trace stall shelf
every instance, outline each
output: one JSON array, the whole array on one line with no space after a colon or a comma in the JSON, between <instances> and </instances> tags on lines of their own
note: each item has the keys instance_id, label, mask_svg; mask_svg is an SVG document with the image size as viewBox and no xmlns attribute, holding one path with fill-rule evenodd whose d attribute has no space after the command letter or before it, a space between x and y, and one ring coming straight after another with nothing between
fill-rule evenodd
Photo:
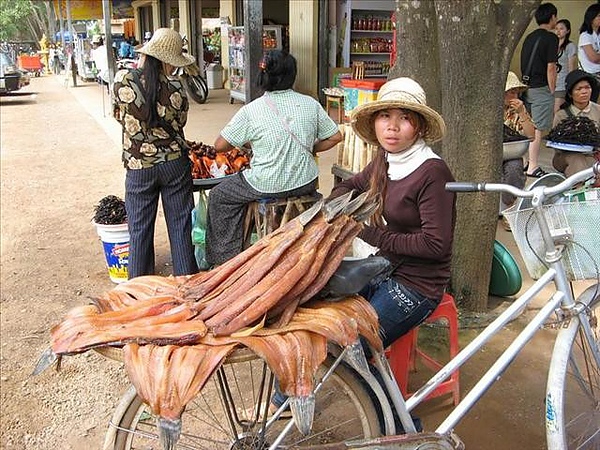
<instances>
[{"instance_id":1,"label":"stall shelf","mask_svg":"<svg viewBox=\"0 0 600 450\"><path fill-rule=\"evenodd\" d=\"M230 104L235 100L245 102L246 98L245 89L245 38L243 25L242 26L229 27L228 36L229 46L229 69L230 91ZM263 50L282 50L282 26L279 25L263 26Z\"/></svg>"}]
</instances>

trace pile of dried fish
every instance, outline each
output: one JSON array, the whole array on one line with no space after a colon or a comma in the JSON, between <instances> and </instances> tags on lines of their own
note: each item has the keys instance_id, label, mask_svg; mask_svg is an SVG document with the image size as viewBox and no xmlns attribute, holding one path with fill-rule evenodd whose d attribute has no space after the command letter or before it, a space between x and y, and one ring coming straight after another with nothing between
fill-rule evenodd
<instances>
[{"instance_id":1,"label":"pile of dried fish","mask_svg":"<svg viewBox=\"0 0 600 450\"><path fill-rule=\"evenodd\" d=\"M588 117L582 116L576 116L572 117L568 117L557 124L548 134L547 138L549 141L572 144L581 145L600 146L600 133L596 124L593 120Z\"/></svg>"},{"instance_id":2,"label":"pile of dried fish","mask_svg":"<svg viewBox=\"0 0 600 450\"><path fill-rule=\"evenodd\" d=\"M51 329L51 348L43 356L36 370L36 374L61 356L106 346L123 346L127 372L139 395L159 418L159 428L164 448L171 448L177 440L181 428L180 417L187 403L196 396L212 373L237 346L249 347L267 362L277 377L283 392L291 397L292 412L311 402L314 373L327 356L327 341L344 346L356 344L360 335L364 336L377 351L383 349L378 333L378 318L368 302L357 296L350 296L339 302L320 301L315 298L339 266L354 238L362 228L362 223L375 209L377 200L361 195L352 200L350 193L325 204L321 202L256 243L245 251L217 268L188 277L139 277L117 286L88 305L72 309L62 322ZM304 433L309 431L312 418L296 420L297 427Z\"/></svg>"}]
</instances>

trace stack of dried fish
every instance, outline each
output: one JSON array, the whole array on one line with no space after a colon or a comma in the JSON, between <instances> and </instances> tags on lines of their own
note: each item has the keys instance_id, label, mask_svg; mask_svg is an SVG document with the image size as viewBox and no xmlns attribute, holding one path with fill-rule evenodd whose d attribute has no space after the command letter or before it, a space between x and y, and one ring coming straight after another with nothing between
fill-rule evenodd
<instances>
[{"instance_id":1,"label":"stack of dried fish","mask_svg":"<svg viewBox=\"0 0 600 450\"><path fill-rule=\"evenodd\" d=\"M368 303L356 295L334 303L313 300L339 266L352 241L376 206L376 201L363 195L351 200L349 194L325 204L320 203L259 241L241 254L215 269L189 277L139 277L122 284L87 305L71 310L62 322L51 330L51 348L42 358L36 372L41 371L60 356L105 346L124 346L124 359L129 376L139 395L159 418L159 427L165 448L171 448L178 438L181 414L186 405L200 390L213 372L238 345L249 347L267 362L277 377L283 392L292 397L292 411L310 402L314 374L327 355L327 342L332 341L344 346L355 344L361 334L378 350L383 346L377 332L378 323L376 315ZM312 417L295 422L305 434L310 428ZM299 307L312 299L305 307Z\"/></svg>"}]
</instances>

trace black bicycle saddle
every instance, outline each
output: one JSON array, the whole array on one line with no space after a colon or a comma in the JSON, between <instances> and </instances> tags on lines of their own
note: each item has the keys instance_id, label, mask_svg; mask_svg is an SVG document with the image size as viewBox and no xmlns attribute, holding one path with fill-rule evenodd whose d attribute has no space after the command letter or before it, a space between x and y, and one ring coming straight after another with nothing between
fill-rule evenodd
<instances>
[{"instance_id":1,"label":"black bicycle saddle","mask_svg":"<svg viewBox=\"0 0 600 450\"><path fill-rule=\"evenodd\" d=\"M349 295L356 294L372 280L375 278L382 278L390 274L391 268L391 264L389 260L380 256L371 256L366 258L353 260L344 260L318 295L322 298L324 297L328 300L334 301Z\"/></svg>"}]
</instances>

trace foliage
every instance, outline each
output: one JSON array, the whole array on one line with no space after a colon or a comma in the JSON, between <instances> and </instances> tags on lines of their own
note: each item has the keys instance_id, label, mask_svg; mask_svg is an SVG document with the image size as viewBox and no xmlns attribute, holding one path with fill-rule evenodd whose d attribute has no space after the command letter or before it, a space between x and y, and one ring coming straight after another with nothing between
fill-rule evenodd
<instances>
[{"instance_id":1,"label":"foliage","mask_svg":"<svg viewBox=\"0 0 600 450\"><path fill-rule=\"evenodd\" d=\"M29 41L33 40L37 42L41 39L42 34L47 33L48 27L48 23L47 2L32 0L0 0L0 40L5 41Z\"/></svg>"},{"instance_id":2,"label":"foliage","mask_svg":"<svg viewBox=\"0 0 600 450\"><path fill-rule=\"evenodd\" d=\"M206 31L203 34L203 39L205 47L205 50L211 52L217 56L220 55L221 49L221 33L220 29L216 29L212 30Z\"/></svg>"}]
</instances>

